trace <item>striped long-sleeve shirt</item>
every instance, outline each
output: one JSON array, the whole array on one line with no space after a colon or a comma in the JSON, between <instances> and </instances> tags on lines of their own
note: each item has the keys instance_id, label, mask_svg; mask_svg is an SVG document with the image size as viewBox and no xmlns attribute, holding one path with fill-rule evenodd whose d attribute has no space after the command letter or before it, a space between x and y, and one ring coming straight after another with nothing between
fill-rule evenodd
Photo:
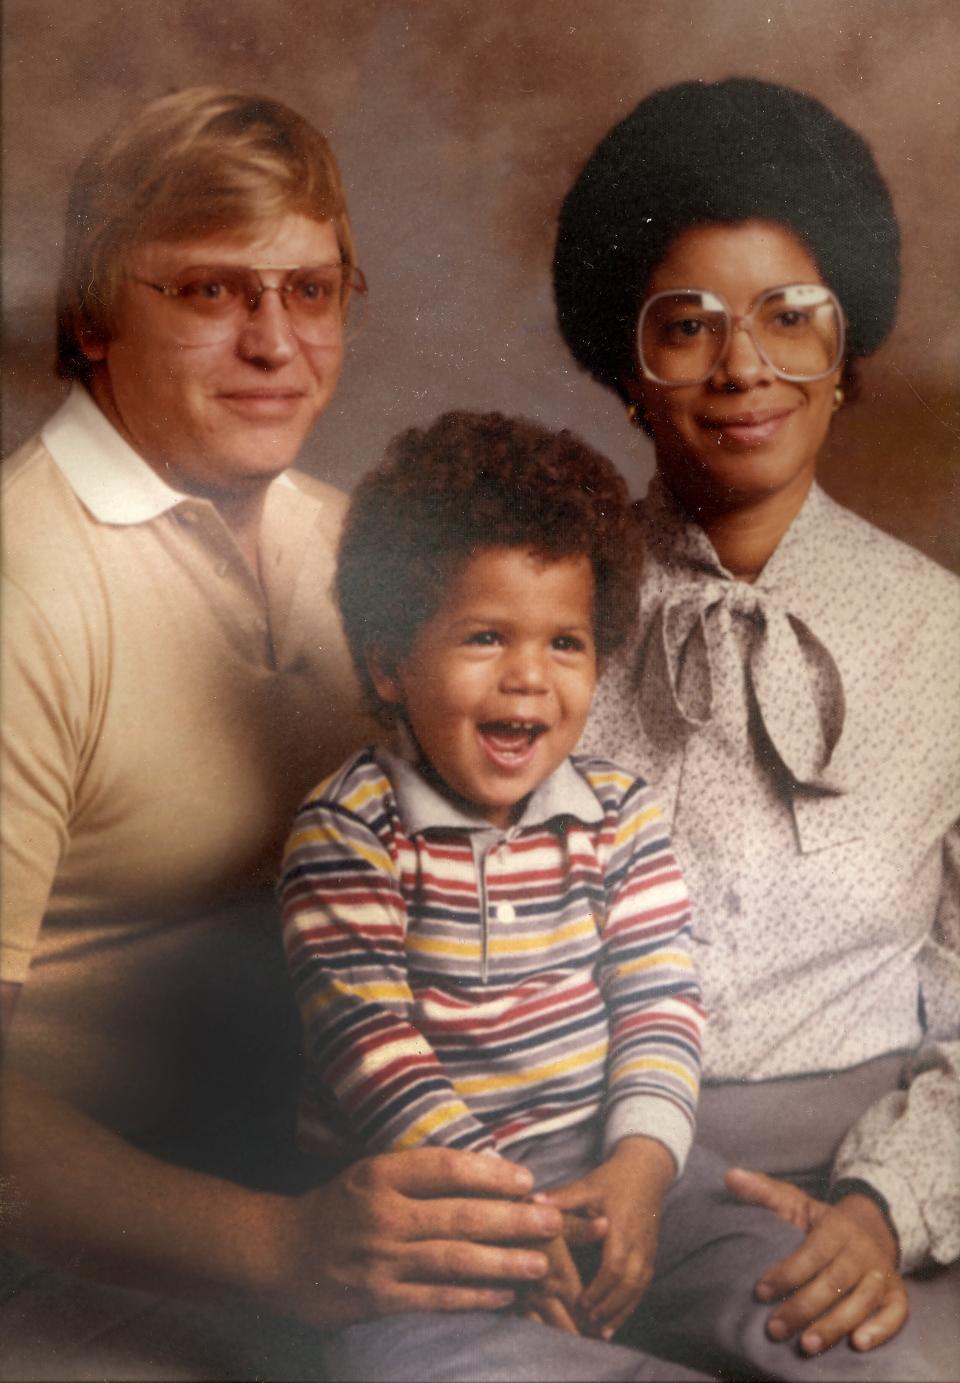
<instances>
[{"instance_id":1,"label":"striped long-sleeve shirt","mask_svg":"<svg viewBox=\"0 0 960 1383\"><path fill-rule=\"evenodd\" d=\"M463 814L402 760L382 749L358 754L310 796L297 815L287 846L281 890L286 953L301 1009L308 1075L299 1124L305 1147L357 1153L439 1143L460 1148L501 1150L521 1139L602 1116L604 1156L624 1135L641 1134L662 1140L682 1166L692 1138L703 1014L688 942L689 914L686 888L655 801L645 783L601 760L573 757L533 793L519 822L505 831Z\"/></svg>"}]
</instances>

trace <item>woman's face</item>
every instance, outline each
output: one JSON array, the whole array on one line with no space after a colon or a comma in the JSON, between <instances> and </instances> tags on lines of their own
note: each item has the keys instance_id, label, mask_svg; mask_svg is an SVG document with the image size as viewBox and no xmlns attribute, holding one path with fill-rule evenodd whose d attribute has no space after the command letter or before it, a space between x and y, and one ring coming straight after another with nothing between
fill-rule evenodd
<instances>
[{"instance_id":1,"label":"woman's face","mask_svg":"<svg viewBox=\"0 0 960 1383\"><path fill-rule=\"evenodd\" d=\"M630 389L643 409L655 443L658 470L674 496L692 516L706 518L776 498L798 509L814 477L816 458L827 434L842 365L830 376L813 382L793 383L778 377L759 355L747 331L733 331L725 353L711 377L705 383L669 387L641 378ZM746 314L763 291L788 284L824 282L810 253L793 233L778 223L755 220L728 225L713 224L694 226L677 237L651 276L646 295L682 288L709 290L722 296L736 318Z\"/></svg>"}]
</instances>

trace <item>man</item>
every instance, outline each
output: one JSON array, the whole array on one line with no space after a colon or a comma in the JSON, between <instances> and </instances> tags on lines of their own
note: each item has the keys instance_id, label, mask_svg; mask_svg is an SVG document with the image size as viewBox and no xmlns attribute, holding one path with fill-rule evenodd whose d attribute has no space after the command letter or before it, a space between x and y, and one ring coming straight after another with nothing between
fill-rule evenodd
<instances>
[{"instance_id":1,"label":"man","mask_svg":"<svg viewBox=\"0 0 960 1383\"><path fill-rule=\"evenodd\" d=\"M5 1377L137 1377L157 1367L196 1377L316 1375L316 1339L250 1314L249 1305L318 1326L398 1310L501 1306L547 1266L536 1245L559 1229L559 1211L519 1202L531 1183L524 1172L496 1159L430 1149L360 1164L326 1187L284 1196L274 1166L285 1144L292 1035L269 884L288 817L305 790L365 737L328 588L342 499L332 488L285 474L337 385L350 297L363 290L338 171L323 137L280 103L202 87L152 101L95 147L77 174L68 211L59 307L59 368L74 390L44 430L4 464L2 990L7 1032L0 1215L12 1279L0 1315ZM171 1297L211 1304L207 1314L172 1304Z\"/></svg>"}]
</instances>

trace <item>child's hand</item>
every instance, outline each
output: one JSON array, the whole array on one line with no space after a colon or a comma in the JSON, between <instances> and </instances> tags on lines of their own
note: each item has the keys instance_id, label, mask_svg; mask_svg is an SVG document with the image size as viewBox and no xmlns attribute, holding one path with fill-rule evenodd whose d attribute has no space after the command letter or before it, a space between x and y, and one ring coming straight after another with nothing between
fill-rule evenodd
<instances>
[{"instance_id":1,"label":"child's hand","mask_svg":"<svg viewBox=\"0 0 960 1383\"><path fill-rule=\"evenodd\" d=\"M518 1311L524 1318L550 1325L572 1334L580 1334L575 1318L575 1312L583 1290L580 1275L564 1237L560 1234L542 1249L547 1255L549 1266L547 1276L526 1289Z\"/></svg>"},{"instance_id":2,"label":"child's hand","mask_svg":"<svg viewBox=\"0 0 960 1383\"><path fill-rule=\"evenodd\" d=\"M579 1211L606 1217L608 1224L599 1271L579 1299L577 1315L588 1332L609 1340L635 1310L652 1278L662 1198L677 1172L673 1158L662 1143L642 1136L622 1139L604 1164L571 1184L548 1193L545 1199L566 1211Z\"/></svg>"}]
</instances>

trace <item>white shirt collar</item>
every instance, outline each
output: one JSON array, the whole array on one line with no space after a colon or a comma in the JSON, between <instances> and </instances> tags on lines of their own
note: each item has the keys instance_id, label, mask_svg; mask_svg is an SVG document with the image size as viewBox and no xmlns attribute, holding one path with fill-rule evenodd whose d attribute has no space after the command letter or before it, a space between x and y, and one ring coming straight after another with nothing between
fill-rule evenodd
<instances>
[{"instance_id":1,"label":"white shirt collar","mask_svg":"<svg viewBox=\"0 0 960 1383\"><path fill-rule=\"evenodd\" d=\"M120 525L132 525L147 522L191 498L170 486L126 441L108 419L84 387L76 384L62 405L41 430L41 439L57 466L80 501L98 521ZM280 478L287 484L292 483L285 477Z\"/></svg>"}]
</instances>

